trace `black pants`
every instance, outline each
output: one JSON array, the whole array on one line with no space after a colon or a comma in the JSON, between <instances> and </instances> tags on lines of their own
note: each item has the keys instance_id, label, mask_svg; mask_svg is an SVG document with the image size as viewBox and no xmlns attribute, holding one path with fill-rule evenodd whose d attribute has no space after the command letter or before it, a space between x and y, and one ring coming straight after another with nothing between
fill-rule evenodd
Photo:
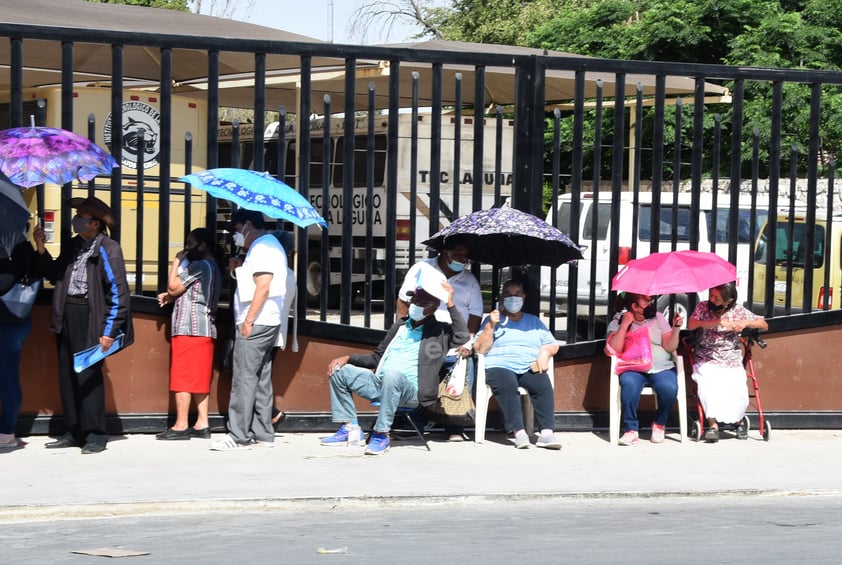
<instances>
[{"instance_id":1,"label":"black pants","mask_svg":"<svg viewBox=\"0 0 842 565\"><path fill-rule=\"evenodd\" d=\"M58 362L60 393L66 426L75 441L80 444L90 443L104 445L109 437L106 430L104 381L102 371L102 360L78 374L73 370L73 354L93 345L87 341L89 320L88 315L88 306L84 304L66 304L62 324L62 332L57 336L58 348Z\"/></svg>"}]
</instances>

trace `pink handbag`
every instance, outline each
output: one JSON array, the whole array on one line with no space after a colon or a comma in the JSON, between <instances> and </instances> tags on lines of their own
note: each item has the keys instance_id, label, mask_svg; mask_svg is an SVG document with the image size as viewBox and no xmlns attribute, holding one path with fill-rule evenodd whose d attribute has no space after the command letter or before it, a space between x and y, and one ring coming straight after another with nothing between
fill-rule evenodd
<instances>
[{"instance_id":1,"label":"pink handbag","mask_svg":"<svg viewBox=\"0 0 842 565\"><path fill-rule=\"evenodd\" d=\"M616 370L618 374L629 371L646 372L652 368L652 351L648 328L645 325L635 330L626 332L622 353L618 357L617 368Z\"/></svg>"}]
</instances>

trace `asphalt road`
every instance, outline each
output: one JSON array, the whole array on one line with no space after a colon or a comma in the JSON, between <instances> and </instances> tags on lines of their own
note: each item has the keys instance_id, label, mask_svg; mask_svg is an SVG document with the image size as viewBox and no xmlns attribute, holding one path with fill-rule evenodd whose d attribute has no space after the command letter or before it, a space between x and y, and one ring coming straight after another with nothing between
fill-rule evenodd
<instances>
[{"instance_id":1,"label":"asphalt road","mask_svg":"<svg viewBox=\"0 0 842 565\"><path fill-rule=\"evenodd\" d=\"M530 501L473 504L379 505L368 508L337 508L330 510L132 516L108 519L74 519L9 523L0 523L0 560L10 564L46 563L84 565L104 562L104 558L71 553L98 548L124 548L149 554L128 559L128 563L192 564L199 563L344 563L483 563L487 564L614 563L719 563L810 564L838 563L842 524L842 496L743 496L594 498L560 497Z\"/></svg>"}]
</instances>

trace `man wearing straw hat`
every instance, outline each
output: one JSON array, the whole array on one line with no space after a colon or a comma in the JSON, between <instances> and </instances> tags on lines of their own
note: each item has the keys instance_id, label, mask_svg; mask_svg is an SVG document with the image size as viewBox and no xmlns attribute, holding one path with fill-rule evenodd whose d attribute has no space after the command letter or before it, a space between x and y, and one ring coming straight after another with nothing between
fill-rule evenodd
<instances>
[{"instance_id":1,"label":"man wearing straw hat","mask_svg":"<svg viewBox=\"0 0 842 565\"><path fill-rule=\"evenodd\" d=\"M59 258L53 259L45 247L45 233L39 226L34 233L37 250L37 261L55 287L53 292L51 330L57 334L60 395L67 432L55 441L46 444L46 448L82 447L82 454L92 454L104 451L108 437L105 413L105 391L101 360L78 372L74 371L74 354L97 345L107 351L119 337L124 348L133 342L129 289L122 251L119 244L107 235L106 229L115 227L112 210L101 200L92 196L87 198L71 198L67 204L78 211L72 220L72 229L78 235L63 243Z\"/></svg>"}]
</instances>

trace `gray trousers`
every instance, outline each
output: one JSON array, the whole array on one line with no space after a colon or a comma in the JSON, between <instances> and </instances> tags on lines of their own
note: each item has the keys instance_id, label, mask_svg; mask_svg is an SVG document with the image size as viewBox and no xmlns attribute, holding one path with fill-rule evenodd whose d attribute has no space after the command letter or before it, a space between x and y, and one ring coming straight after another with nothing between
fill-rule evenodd
<instances>
[{"instance_id":1,"label":"gray trousers","mask_svg":"<svg viewBox=\"0 0 842 565\"><path fill-rule=\"evenodd\" d=\"M274 430L271 422L273 401L272 370L272 362L273 350L280 326L261 326L255 325L252 332L248 338L243 338L237 326L233 354L233 375L228 414L228 427L230 435L239 443L248 444L253 439L266 442L274 442Z\"/></svg>"}]
</instances>

